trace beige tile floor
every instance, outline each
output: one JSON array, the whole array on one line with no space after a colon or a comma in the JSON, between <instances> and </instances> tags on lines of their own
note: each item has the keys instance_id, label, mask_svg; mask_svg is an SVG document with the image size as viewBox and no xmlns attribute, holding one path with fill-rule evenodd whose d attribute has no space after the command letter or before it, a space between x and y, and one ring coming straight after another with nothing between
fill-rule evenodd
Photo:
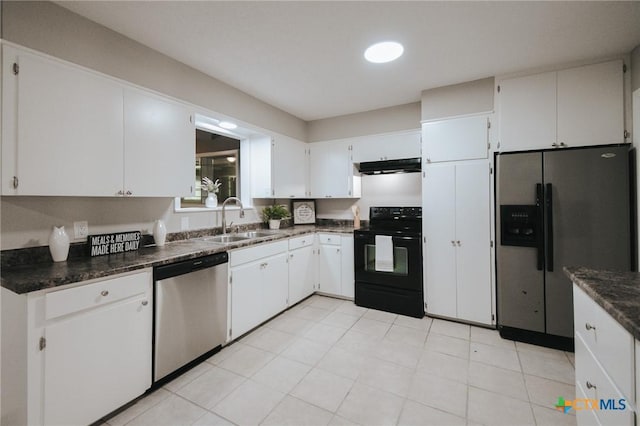
<instances>
[{"instance_id":1,"label":"beige tile floor","mask_svg":"<svg viewBox=\"0 0 640 426\"><path fill-rule=\"evenodd\" d=\"M575 416L554 410L554 404L559 396L569 399L575 398L573 354L501 339L496 331L430 318L416 319L358 307L351 302L316 295L306 300L227 347L203 363L137 402L105 423L112 425L336 425L576 425Z\"/></svg>"}]
</instances>

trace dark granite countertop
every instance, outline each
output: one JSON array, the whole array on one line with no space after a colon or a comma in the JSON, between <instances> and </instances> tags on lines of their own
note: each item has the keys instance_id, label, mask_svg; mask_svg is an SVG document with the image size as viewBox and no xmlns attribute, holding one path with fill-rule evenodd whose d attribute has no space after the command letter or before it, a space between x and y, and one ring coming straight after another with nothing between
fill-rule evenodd
<instances>
[{"instance_id":1,"label":"dark granite countertop","mask_svg":"<svg viewBox=\"0 0 640 426\"><path fill-rule=\"evenodd\" d=\"M74 283L118 274L199 257L235 249L288 238L294 236L317 232L346 233L353 233L353 227L304 225L298 226L282 229L267 237L257 238L222 245L204 241L197 238L170 242L166 243L164 247L151 246L140 248L138 251L105 256L76 258L57 263L42 263L2 268L1 286L18 294L22 294Z\"/></svg>"},{"instance_id":2,"label":"dark granite countertop","mask_svg":"<svg viewBox=\"0 0 640 426\"><path fill-rule=\"evenodd\" d=\"M571 280L587 293L590 297L636 338L640 340L640 272L622 272L597 270L581 267L565 267L564 270Z\"/></svg>"}]
</instances>

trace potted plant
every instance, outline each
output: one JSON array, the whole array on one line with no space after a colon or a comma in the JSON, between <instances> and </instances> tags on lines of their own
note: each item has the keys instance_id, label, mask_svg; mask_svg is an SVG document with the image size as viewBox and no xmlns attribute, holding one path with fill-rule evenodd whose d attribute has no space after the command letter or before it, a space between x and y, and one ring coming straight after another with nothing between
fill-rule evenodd
<instances>
[{"instance_id":1,"label":"potted plant","mask_svg":"<svg viewBox=\"0 0 640 426\"><path fill-rule=\"evenodd\" d=\"M262 217L264 222L269 224L269 229L280 229L280 221L283 219L289 218L289 213L286 207L282 205L274 205L263 208L262 213Z\"/></svg>"},{"instance_id":2,"label":"potted plant","mask_svg":"<svg viewBox=\"0 0 640 426\"><path fill-rule=\"evenodd\" d=\"M212 208L217 206L217 194L221 185L219 179L216 179L214 183L210 178L206 177L202 177L202 187L206 190L208 194L205 203L205 207Z\"/></svg>"}]
</instances>

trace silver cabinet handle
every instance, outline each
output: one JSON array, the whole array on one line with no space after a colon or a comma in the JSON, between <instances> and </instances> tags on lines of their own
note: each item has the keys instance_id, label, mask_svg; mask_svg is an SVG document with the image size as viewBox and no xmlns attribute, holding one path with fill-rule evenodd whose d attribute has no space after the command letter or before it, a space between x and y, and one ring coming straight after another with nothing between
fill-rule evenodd
<instances>
[{"instance_id":1,"label":"silver cabinet handle","mask_svg":"<svg viewBox=\"0 0 640 426\"><path fill-rule=\"evenodd\" d=\"M586 330L596 330L596 327L591 325L592 324L586 323L585 322L585 326Z\"/></svg>"},{"instance_id":2,"label":"silver cabinet handle","mask_svg":"<svg viewBox=\"0 0 640 426\"><path fill-rule=\"evenodd\" d=\"M131 196L132 194L133 193L129 190L127 190L126 193L127 196Z\"/></svg>"},{"instance_id":3,"label":"silver cabinet handle","mask_svg":"<svg viewBox=\"0 0 640 426\"><path fill-rule=\"evenodd\" d=\"M461 245L461 243L458 239L456 242L458 247L462 246Z\"/></svg>"},{"instance_id":4,"label":"silver cabinet handle","mask_svg":"<svg viewBox=\"0 0 640 426\"><path fill-rule=\"evenodd\" d=\"M452 246L456 247L455 246L455 242L456 241L452 240L451 241Z\"/></svg>"},{"instance_id":5,"label":"silver cabinet handle","mask_svg":"<svg viewBox=\"0 0 640 426\"><path fill-rule=\"evenodd\" d=\"M593 384L589 381L586 382L586 387L589 389L597 389L597 386Z\"/></svg>"},{"instance_id":6,"label":"silver cabinet handle","mask_svg":"<svg viewBox=\"0 0 640 426\"><path fill-rule=\"evenodd\" d=\"M552 147L558 147L559 145L558 144L554 142L554 143L551 144Z\"/></svg>"},{"instance_id":7,"label":"silver cabinet handle","mask_svg":"<svg viewBox=\"0 0 640 426\"><path fill-rule=\"evenodd\" d=\"M141 302L142 306L146 306L148 305L148 301L146 300L144 300Z\"/></svg>"},{"instance_id":8,"label":"silver cabinet handle","mask_svg":"<svg viewBox=\"0 0 640 426\"><path fill-rule=\"evenodd\" d=\"M560 142L560 147L567 147L567 146L564 142Z\"/></svg>"},{"instance_id":9,"label":"silver cabinet handle","mask_svg":"<svg viewBox=\"0 0 640 426\"><path fill-rule=\"evenodd\" d=\"M292 254L290 254L290 258L293 258L295 256Z\"/></svg>"},{"instance_id":10,"label":"silver cabinet handle","mask_svg":"<svg viewBox=\"0 0 640 426\"><path fill-rule=\"evenodd\" d=\"M106 290L102 290L100 294L105 297L108 296L109 292Z\"/></svg>"},{"instance_id":11,"label":"silver cabinet handle","mask_svg":"<svg viewBox=\"0 0 640 426\"><path fill-rule=\"evenodd\" d=\"M119 190L117 193L117 195L122 195L120 196L124 195L124 192L121 190Z\"/></svg>"}]
</instances>

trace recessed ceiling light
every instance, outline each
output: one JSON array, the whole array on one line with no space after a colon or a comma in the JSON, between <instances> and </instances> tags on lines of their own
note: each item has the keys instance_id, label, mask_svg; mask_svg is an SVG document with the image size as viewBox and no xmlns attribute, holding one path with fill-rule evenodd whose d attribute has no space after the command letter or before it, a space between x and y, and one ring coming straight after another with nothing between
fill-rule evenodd
<instances>
[{"instance_id":1,"label":"recessed ceiling light","mask_svg":"<svg viewBox=\"0 0 640 426\"><path fill-rule=\"evenodd\" d=\"M404 50L403 46L400 43L389 41L374 44L367 48L364 53L365 59L373 63L384 63L392 61L398 58L403 54Z\"/></svg>"},{"instance_id":2,"label":"recessed ceiling light","mask_svg":"<svg viewBox=\"0 0 640 426\"><path fill-rule=\"evenodd\" d=\"M237 128L237 125L234 123L226 121L222 121L218 123L219 126L225 129L232 130Z\"/></svg>"}]
</instances>

